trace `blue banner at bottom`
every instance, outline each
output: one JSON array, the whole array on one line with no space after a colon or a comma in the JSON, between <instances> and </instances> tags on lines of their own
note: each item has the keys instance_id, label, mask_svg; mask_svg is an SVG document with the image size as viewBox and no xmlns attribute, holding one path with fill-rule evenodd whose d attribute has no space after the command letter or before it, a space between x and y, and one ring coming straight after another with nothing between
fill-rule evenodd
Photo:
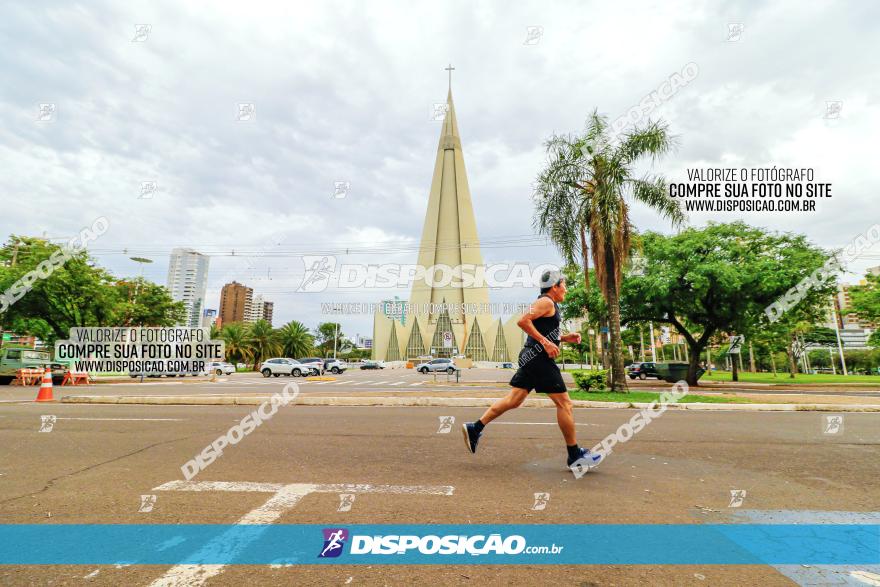
<instances>
[{"instance_id":1,"label":"blue banner at bottom","mask_svg":"<svg viewBox=\"0 0 880 587\"><path fill-rule=\"evenodd\" d=\"M483 564L648 565L745 565L761 564L858 565L880 564L880 524L590 525L161 525L21 525L0 525L0 564L27 565L89 564L381 564Z\"/></svg>"}]
</instances>

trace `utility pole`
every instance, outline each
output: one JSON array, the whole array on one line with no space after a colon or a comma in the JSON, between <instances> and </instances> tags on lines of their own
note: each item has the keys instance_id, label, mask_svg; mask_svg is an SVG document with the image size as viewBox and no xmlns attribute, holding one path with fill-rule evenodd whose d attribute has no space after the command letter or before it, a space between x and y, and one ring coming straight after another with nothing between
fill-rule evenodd
<instances>
[{"instance_id":1,"label":"utility pole","mask_svg":"<svg viewBox=\"0 0 880 587\"><path fill-rule=\"evenodd\" d=\"M651 320L649 323L649 328L651 341L652 359L653 363L657 361L656 350L656 341L654 335L653 323Z\"/></svg>"},{"instance_id":2,"label":"utility pole","mask_svg":"<svg viewBox=\"0 0 880 587\"><path fill-rule=\"evenodd\" d=\"M338 332L338 328L339 324L337 321L335 324L334 345L334 353L333 355L334 361L337 357L337 352Z\"/></svg>"}]
</instances>

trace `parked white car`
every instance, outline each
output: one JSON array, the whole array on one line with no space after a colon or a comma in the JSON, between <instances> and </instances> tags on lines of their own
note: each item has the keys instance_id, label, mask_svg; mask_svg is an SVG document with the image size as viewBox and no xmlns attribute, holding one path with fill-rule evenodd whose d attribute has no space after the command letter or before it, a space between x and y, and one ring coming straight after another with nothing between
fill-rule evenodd
<instances>
[{"instance_id":1,"label":"parked white car","mask_svg":"<svg viewBox=\"0 0 880 587\"><path fill-rule=\"evenodd\" d=\"M341 361L337 359L332 358L328 358L324 360L324 370L333 374L339 374L343 372L347 369L347 365Z\"/></svg>"},{"instance_id":2,"label":"parked white car","mask_svg":"<svg viewBox=\"0 0 880 587\"><path fill-rule=\"evenodd\" d=\"M226 362L211 362L206 365L205 370L206 374L229 375L236 372L236 367L230 363Z\"/></svg>"},{"instance_id":3,"label":"parked white car","mask_svg":"<svg viewBox=\"0 0 880 587\"><path fill-rule=\"evenodd\" d=\"M437 358L439 359L434 359L428 362L422 363L416 366L416 370L421 373L436 372L441 372L454 373L458 368L454 363L452 359L446 358Z\"/></svg>"},{"instance_id":4,"label":"parked white car","mask_svg":"<svg viewBox=\"0 0 880 587\"><path fill-rule=\"evenodd\" d=\"M295 359L287 358L272 358L263 362L260 366L260 371L265 377L285 375L296 377L313 375L317 375L321 372L318 367L308 365L301 363Z\"/></svg>"}]
</instances>

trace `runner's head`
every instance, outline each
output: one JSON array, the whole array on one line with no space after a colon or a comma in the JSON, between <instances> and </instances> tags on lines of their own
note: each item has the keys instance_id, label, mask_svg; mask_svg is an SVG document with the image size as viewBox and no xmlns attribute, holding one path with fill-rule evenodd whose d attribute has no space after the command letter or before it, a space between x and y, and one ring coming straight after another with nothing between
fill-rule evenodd
<instances>
[{"instance_id":1,"label":"runner's head","mask_svg":"<svg viewBox=\"0 0 880 587\"><path fill-rule=\"evenodd\" d=\"M564 300L567 291L565 277L559 270L549 270L542 273L540 284L540 290L541 294L545 294L556 302L560 302Z\"/></svg>"}]
</instances>

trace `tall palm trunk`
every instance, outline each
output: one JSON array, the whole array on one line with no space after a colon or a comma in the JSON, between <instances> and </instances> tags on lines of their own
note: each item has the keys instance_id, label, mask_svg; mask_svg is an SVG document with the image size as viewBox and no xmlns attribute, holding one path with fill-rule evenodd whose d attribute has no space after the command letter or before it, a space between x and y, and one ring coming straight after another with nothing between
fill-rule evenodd
<instances>
[{"instance_id":1,"label":"tall palm trunk","mask_svg":"<svg viewBox=\"0 0 880 587\"><path fill-rule=\"evenodd\" d=\"M608 293L607 300L609 312L610 351L611 375L611 387L613 391L627 391L624 363L620 333L620 311L618 286L616 277L617 273L614 255L610 246L605 251L605 275L607 283Z\"/></svg>"},{"instance_id":2,"label":"tall palm trunk","mask_svg":"<svg viewBox=\"0 0 880 587\"><path fill-rule=\"evenodd\" d=\"M585 294L589 300L590 287L589 268L589 248L587 243L585 226L582 222L579 227L580 231L581 255L583 267L583 274L585 289ZM588 307L584 306L584 314L585 322L589 331L590 320ZM592 353L592 340L590 340L591 355ZM586 337L590 337L588 333Z\"/></svg>"}]
</instances>

